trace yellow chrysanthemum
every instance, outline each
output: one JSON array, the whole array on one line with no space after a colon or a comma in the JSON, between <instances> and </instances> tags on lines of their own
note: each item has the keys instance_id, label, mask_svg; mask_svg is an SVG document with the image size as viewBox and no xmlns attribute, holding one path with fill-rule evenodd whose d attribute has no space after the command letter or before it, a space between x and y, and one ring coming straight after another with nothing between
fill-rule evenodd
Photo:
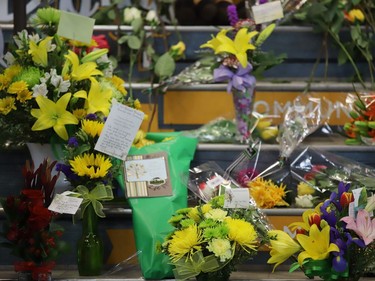
<instances>
[{"instance_id":1,"label":"yellow chrysanthemum","mask_svg":"<svg viewBox=\"0 0 375 281\"><path fill-rule=\"evenodd\" d=\"M254 199L259 207L267 209L272 208L276 206L289 206L289 204L283 199L286 195L285 187L282 183L280 186L275 185L271 180L265 180L260 177L248 183L249 189L251 195Z\"/></svg>"},{"instance_id":2,"label":"yellow chrysanthemum","mask_svg":"<svg viewBox=\"0 0 375 281\"><path fill-rule=\"evenodd\" d=\"M187 217L194 220L195 222L199 222L201 220L200 213L197 206L195 207L189 209L191 210L187 213Z\"/></svg>"},{"instance_id":3,"label":"yellow chrysanthemum","mask_svg":"<svg viewBox=\"0 0 375 281\"><path fill-rule=\"evenodd\" d=\"M202 204L201 209L203 214L205 214L212 210L212 205L208 203L203 205Z\"/></svg>"},{"instance_id":4,"label":"yellow chrysanthemum","mask_svg":"<svg viewBox=\"0 0 375 281\"><path fill-rule=\"evenodd\" d=\"M87 114L87 110L83 109L74 109L76 110L72 110L74 111L72 112L75 117L80 120L84 119L85 118Z\"/></svg>"},{"instance_id":5,"label":"yellow chrysanthemum","mask_svg":"<svg viewBox=\"0 0 375 281\"><path fill-rule=\"evenodd\" d=\"M100 135L104 127L104 123L102 122L91 120L83 120L82 123L82 130L90 136L93 137L101 136Z\"/></svg>"},{"instance_id":6,"label":"yellow chrysanthemum","mask_svg":"<svg viewBox=\"0 0 375 281\"><path fill-rule=\"evenodd\" d=\"M18 93L17 94L17 98L15 98L21 102L21 103L25 103L27 100L31 100L33 98L32 93L32 92L26 89L27 90L22 91Z\"/></svg>"},{"instance_id":7,"label":"yellow chrysanthemum","mask_svg":"<svg viewBox=\"0 0 375 281\"><path fill-rule=\"evenodd\" d=\"M25 81L21 80L22 81L17 81L11 84L8 89L7 92L11 94L18 94L26 90L28 90L28 85Z\"/></svg>"},{"instance_id":8,"label":"yellow chrysanthemum","mask_svg":"<svg viewBox=\"0 0 375 281\"><path fill-rule=\"evenodd\" d=\"M0 90L2 90L6 88L7 86L8 88L8 86L11 81L11 79L10 79L6 76L4 74L0 74Z\"/></svg>"},{"instance_id":9,"label":"yellow chrysanthemum","mask_svg":"<svg viewBox=\"0 0 375 281\"><path fill-rule=\"evenodd\" d=\"M12 65L4 70L4 74L7 78L11 80L17 75L21 72L22 68L20 65L16 64L15 64L13 65Z\"/></svg>"},{"instance_id":10,"label":"yellow chrysanthemum","mask_svg":"<svg viewBox=\"0 0 375 281\"><path fill-rule=\"evenodd\" d=\"M112 165L110 159L101 154L90 154L84 153L86 154L76 156L73 160L68 161L72 167L72 170L79 176L87 176L92 179L97 178L102 178L106 176L108 172Z\"/></svg>"},{"instance_id":11,"label":"yellow chrysanthemum","mask_svg":"<svg viewBox=\"0 0 375 281\"><path fill-rule=\"evenodd\" d=\"M117 90L123 94L124 95L128 94L127 93L127 92L124 86L125 82L123 79L115 75L111 77L111 81Z\"/></svg>"},{"instance_id":12,"label":"yellow chrysanthemum","mask_svg":"<svg viewBox=\"0 0 375 281\"><path fill-rule=\"evenodd\" d=\"M186 255L189 257L197 251L201 251L201 247L200 245L203 241L201 232L196 225L192 225L187 228L181 230L177 230L171 238L168 247L168 251L171 257L172 262L176 262Z\"/></svg>"},{"instance_id":13,"label":"yellow chrysanthemum","mask_svg":"<svg viewBox=\"0 0 375 281\"><path fill-rule=\"evenodd\" d=\"M242 247L244 250L248 251L249 249L254 250L256 250L257 242L257 234L253 225L241 219L236 219L229 217L225 219L225 221L229 228L229 232L228 237L231 241L233 241Z\"/></svg>"},{"instance_id":14,"label":"yellow chrysanthemum","mask_svg":"<svg viewBox=\"0 0 375 281\"><path fill-rule=\"evenodd\" d=\"M12 97L5 97L7 98L0 99L0 114L6 115L13 110L15 110L17 109L15 105L15 99Z\"/></svg>"},{"instance_id":15,"label":"yellow chrysanthemum","mask_svg":"<svg viewBox=\"0 0 375 281\"><path fill-rule=\"evenodd\" d=\"M224 221L228 213L228 212L221 209L215 208L216 209L212 209L206 213L204 215L205 218L212 219L216 221Z\"/></svg>"}]
</instances>

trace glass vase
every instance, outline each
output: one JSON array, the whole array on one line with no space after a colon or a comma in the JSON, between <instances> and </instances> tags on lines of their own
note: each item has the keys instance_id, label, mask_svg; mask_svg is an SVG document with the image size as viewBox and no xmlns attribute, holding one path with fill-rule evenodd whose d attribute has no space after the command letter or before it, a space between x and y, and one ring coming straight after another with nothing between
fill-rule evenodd
<instances>
[{"instance_id":1,"label":"glass vase","mask_svg":"<svg viewBox=\"0 0 375 281\"><path fill-rule=\"evenodd\" d=\"M82 225L82 233L81 237L78 242L77 249L77 257L79 276L96 276L101 274L103 263L103 243L98 231L98 218L91 203L86 208L83 214Z\"/></svg>"},{"instance_id":2,"label":"glass vase","mask_svg":"<svg viewBox=\"0 0 375 281\"><path fill-rule=\"evenodd\" d=\"M235 113L236 124L239 137L239 141L242 143L248 143L252 130L251 122L252 118L253 105L254 95L255 91L253 87L245 88L245 91L241 91L234 88L232 88L232 94Z\"/></svg>"}]
</instances>

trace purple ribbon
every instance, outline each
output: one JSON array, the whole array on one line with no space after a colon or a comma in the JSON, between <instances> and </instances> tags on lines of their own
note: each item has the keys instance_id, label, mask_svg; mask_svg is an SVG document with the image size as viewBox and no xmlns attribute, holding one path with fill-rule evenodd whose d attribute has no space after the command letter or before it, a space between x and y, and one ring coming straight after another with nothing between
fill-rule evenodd
<instances>
[{"instance_id":1,"label":"purple ribbon","mask_svg":"<svg viewBox=\"0 0 375 281\"><path fill-rule=\"evenodd\" d=\"M256 80L254 76L249 74L253 69L251 64L248 64L246 68L243 68L240 64L235 72L223 65L218 66L220 67L214 70L214 82L224 82L228 81L227 90L228 94L232 92L232 87L240 91L244 92L248 89L255 89Z\"/></svg>"}]
</instances>

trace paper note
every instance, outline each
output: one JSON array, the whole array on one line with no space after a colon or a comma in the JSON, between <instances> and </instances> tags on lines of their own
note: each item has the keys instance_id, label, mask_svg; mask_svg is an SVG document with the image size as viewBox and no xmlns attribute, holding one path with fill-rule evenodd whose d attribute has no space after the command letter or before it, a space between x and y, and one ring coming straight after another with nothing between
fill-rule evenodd
<instances>
[{"instance_id":1,"label":"paper note","mask_svg":"<svg viewBox=\"0 0 375 281\"><path fill-rule=\"evenodd\" d=\"M57 32L58 35L66 38L79 41L90 45L93 32L94 25L95 23L95 19L87 17L77 14L64 11L61 11L60 19Z\"/></svg>"},{"instance_id":2,"label":"paper note","mask_svg":"<svg viewBox=\"0 0 375 281\"><path fill-rule=\"evenodd\" d=\"M226 190L224 204L224 208L248 208L250 205L250 197L248 188L231 188Z\"/></svg>"},{"instance_id":3,"label":"paper note","mask_svg":"<svg viewBox=\"0 0 375 281\"><path fill-rule=\"evenodd\" d=\"M101 134L95 146L95 150L123 160L125 160L137 132L144 118L144 113L140 111L119 103L113 99L111 110L105 124Z\"/></svg>"},{"instance_id":4,"label":"paper note","mask_svg":"<svg viewBox=\"0 0 375 281\"><path fill-rule=\"evenodd\" d=\"M155 159L132 160L125 162L126 171L127 175L127 179L129 182L144 181L151 181L155 179L160 179L164 180L167 178L167 174L165 164L165 158L153 158Z\"/></svg>"},{"instance_id":5,"label":"paper note","mask_svg":"<svg viewBox=\"0 0 375 281\"><path fill-rule=\"evenodd\" d=\"M252 6L252 10L254 18L255 23L257 24L261 24L266 22L270 22L278 19L283 18L284 14L283 13L283 9L280 1L273 1L271 2L270 2L258 5Z\"/></svg>"},{"instance_id":6,"label":"paper note","mask_svg":"<svg viewBox=\"0 0 375 281\"><path fill-rule=\"evenodd\" d=\"M128 156L125 162L124 169L126 191L126 195L128 198L141 197L149 197L170 196L173 194L170 180L168 164L168 156L165 151L155 153L142 155L136 155Z\"/></svg>"},{"instance_id":7,"label":"paper note","mask_svg":"<svg viewBox=\"0 0 375 281\"><path fill-rule=\"evenodd\" d=\"M69 214L75 214L80 206L83 200L82 198L72 197L65 194L56 194L48 209L54 212L62 214L62 213Z\"/></svg>"}]
</instances>

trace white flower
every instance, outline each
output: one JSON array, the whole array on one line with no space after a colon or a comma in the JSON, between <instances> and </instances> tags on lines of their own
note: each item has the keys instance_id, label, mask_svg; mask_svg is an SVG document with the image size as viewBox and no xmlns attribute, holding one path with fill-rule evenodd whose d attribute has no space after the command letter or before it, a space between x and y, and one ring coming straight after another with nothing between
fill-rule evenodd
<instances>
[{"instance_id":1,"label":"white flower","mask_svg":"<svg viewBox=\"0 0 375 281\"><path fill-rule=\"evenodd\" d=\"M224 262L232 257L231 247L230 242L226 239L211 239L213 240L209 242L207 248L209 251L213 252L216 257L219 257L221 262Z\"/></svg>"},{"instance_id":2,"label":"white flower","mask_svg":"<svg viewBox=\"0 0 375 281\"><path fill-rule=\"evenodd\" d=\"M313 200L317 198L311 195L299 195L295 198L295 202L298 207L305 208L310 208L314 206L314 204Z\"/></svg>"},{"instance_id":3,"label":"white flower","mask_svg":"<svg viewBox=\"0 0 375 281\"><path fill-rule=\"evenodd\" d=\"M22 31L17 33L17 35L13 37L14 41L19 49L21 49L27 46L27 41L28 34L27 30L22 30Z\"/></svg>"},{"instance_id":4,"label":"white flower","mask_svg":"<svg viewBox=\"0 0 375 281\"><path fill-rule=\"evenodd\" d=\"M124 9L124 22L128 24L132 22L132 21L136 19L141 18L141 11L135 7L128 7Z\"/></svg>"},{"instance_id":5,"label":"white flower","mask_svg":"<svg viewBox=\"0 0 375 281\"><path fill-rule=\"evenodd\" d=\"M15 58L13 54L9 52L8 52L4 55L4 59L5 59L8 66L13 64L15 62Z\"/></svg>"},{"instance_id":6,"label":"white flower","mask_svg":"<svg viewBox=\"0 0 375 281\"><path fill-rule=\"evenodd\" d=\"M33 34L28 36L30 42L31 41L32 41L36 43L36 44L41 40L38 34Z\"/></svg>"},{"instance_id":7,"label":"white flower","mask_svg":"<svg viewBox=\"0 0 375 281\"><path fill-rule=\"evenodd\" d=\"M145 20L151 24L157 24L159 23L159 19L158 18L155 10L149 10L146 16Z\"/></svg>"},{"instance_id":8,"label":"white flower","mask_svg":"<svg viewBox=\"0 0 375 281\"><path fill-rule=\"evenodd\" d=\"M111 78L113 75L113 71L114 69L112 61L108 58L107 54L106 54L97 59L97 63L99 64L103 63L107 64L106 68L103 71L104 78L105 77Z\"/></svg>"},{"instance_id":9,"label":"white flower","mask_svg":"<svg viewBox=\"0 0 375 281\"><path fill-rule=\"evenodd\" d=\"M45 83L41 83L43 84L35 85L32 89L33 93L33 97L36 98L38 96L42 96L47 97L48 92L47 85Z\"/></svg>"},{"instance_id":10,"label":"white flower","mask_svg":"<svg viewBox=\"0 0 375 281\"><path fill-rule=\"evenodd\" d=\"M51 77L51 84L57 88L58 89L58 93L64 93L68 91L71 84L69 80L63 80L62 76L56 75L55 75Z\"/></svg>"},{"instance_id":11,"label":"white flower","mask_svg":"<svg viewBox=\"0 0 375 281\"><path fill-rule=\"evenodd\" d=\"M212 219L216 221L223 221L226 217L228 212L221 209L216 208L211 210L205 214L204 213L205 218L210 219Z\"/></svg>"}]
</instances>

